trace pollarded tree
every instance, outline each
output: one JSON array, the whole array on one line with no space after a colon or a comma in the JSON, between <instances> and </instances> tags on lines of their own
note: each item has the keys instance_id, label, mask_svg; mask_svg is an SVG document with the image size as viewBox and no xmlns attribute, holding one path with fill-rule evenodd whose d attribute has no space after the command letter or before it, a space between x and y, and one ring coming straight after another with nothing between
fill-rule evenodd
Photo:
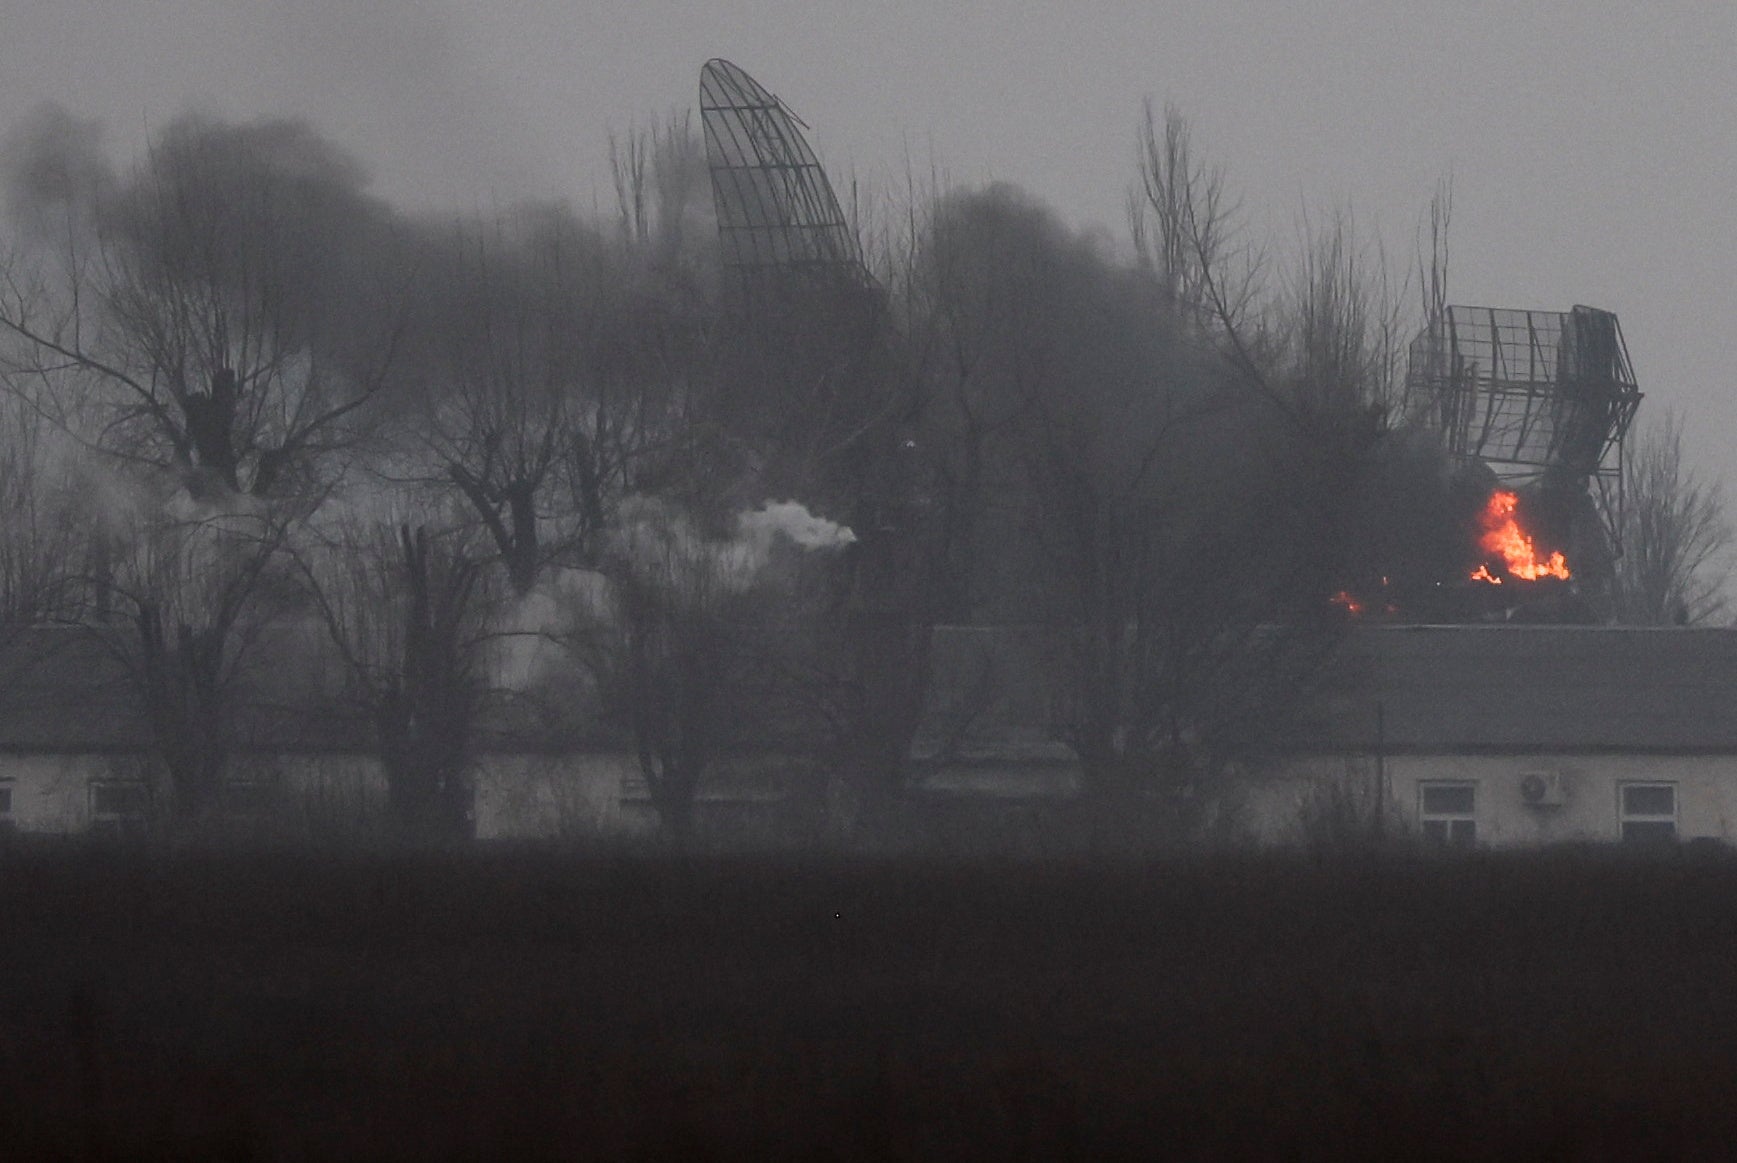
<instances>
[{"instance_id":1,"label":"pollarded tree","mask_svg":"<svg viewBox=\"0 0 1737 1163\"><path fill-rule=\"evenodd\" d=\"M117 179L64 117L49 113L28 138L8 192L19 244L0 288L0 357L13 395L57 427L81 473L114 487L88 490L126 518L97 513L82 620L121 664L149 730L168 805L178 820L203 815L220 796L237 722L236 689L259 626L287 597L278 577L284 543L342 469L339 462L363 431L396 349L395 307L382 307L379 255L389 248L388 217L365 193L356 164L299 124L269 121L237 126L188 117L171 124L132 171Z\"/></svg>"},{"instance_id":2,"label":"pollarded tree","mask_svg":"<svg viewBox=\"0 0 1737 1163\"><path fill-rule=\"evenodd\" d=\"M573 593L573 629L566 639L595 681L607 713L630 742L654 808L671 841L685 845L696 831L696 801L707 779L726 755L742 747L821 751L836 743L849 712L839 694L840 679L816 641L813 621L825 606L803 582L814 580L802 563L842 549L850 543L849 531L794 504L775 505L714 524L662 498L635 497L623 505L594 587Z\"/></svg>"},{"instance_id":3,"label":"pollarded tree","mask_svg":"<svg viewBox=\"0 0 1737 1163\"><path fill-rule=\"evenodd\" d=\"M267 506L241 503L226 510L190 505L183 493L140 504L139 524L125 540L111 541L105 575L90 580L82 623L118 665L149 736L153 796L174 823L194 822L222 803L232 753L238 742L250 672L257 661L258 632L280 611L270 575L290 530L290 522Z\"/></svg>"},{"instance_id":4,"label":"pollarded tree","mask_svg":"<svg viewBox=\"0 0 1737 1163\"><path fill-rule=\"evenodd\" d=\"M486 654L491 597L484 555L460 529L431 533L426 526L357 525L302 556L329 633L346 666L349 696L369 714L394 816L400 825L423 836L464 836L469 829L474 731L489 684Z\"/></svg>"},{"instance_id":5,"label":"pollarded tree","mask_svg":"<svg viewBox=\"0 0 1737 1163\"><path fill-rule=\"evenodd\" d=\"M594 565L615 504L628 493L704 487L705 411L714 397L710 304L702 288L688 280L689 263L662 225L671 208L614 241L560 208L531 206L435 240L422 267L417 372L421 403L403 416L404 441L421 474L458 491L492 542L516 593L529 594L549 564ZM663 183L686 172L672 163L633 172L644 196L664 200ZM670 140L658 137L655 153L671 153Z\"/></svg>"},{"instance_id":6,"label":"pollarded tree","mask_svg":"<svg viewBox=\"0 0 1737 1163\"><path fill-rule=\"evenodd\" d=\"M516 593L529 594L546 564L568 553L582 558L603 527L605 482L617 466L607 461L613 417L594 391L595 341L607 272L600 242L568 216L554 211L495 222L493 229L458 230L431 265L443 270L423 324L427 364L423 406L407 416L407 427L444 483L456 489L487 533Z\"/></svg>"},{"instance_id":7,"label":"pollarded tree","mask_svg":"<svg viewBox=\"0 0 1737 1163\"><path fill-rule=\"evenodd\" d=\"M654 807L673 842L687 844L695 830L695 803L704 779L724 753L741 738L750 714L745 668L752 650L753 630L744 614L757 563L726 539L705 534L677 507L647 498L626 505L604 571L610 582L608 601L592 611L580 643L615 714L624 722Z\"/></svg>"},{"instance_id":8,"label":"pollarded tree","mask_svg":"<svg viewBox=\"0 0 1737 1163\"><path fill-rule=\"evenodd\" d=\"M0 329L18 341L8 356L14 387L28 391L35 405L105 453L180 471L196 497L240 493L263 498L315 495L332 471L331 458L355 440L394 359L399 329L381 255L392 248L388 217L366 194L358 165L299 123L270 121L237 126L190 117L171 123L124 181L99 175L83 182L14 182L13 202L37 240L35 268L12 263L0 301ZM53 156L65 143L51 125L30 139L36 153L19 164L26 176L74 166Z\"/></svg>"}]
</instances>

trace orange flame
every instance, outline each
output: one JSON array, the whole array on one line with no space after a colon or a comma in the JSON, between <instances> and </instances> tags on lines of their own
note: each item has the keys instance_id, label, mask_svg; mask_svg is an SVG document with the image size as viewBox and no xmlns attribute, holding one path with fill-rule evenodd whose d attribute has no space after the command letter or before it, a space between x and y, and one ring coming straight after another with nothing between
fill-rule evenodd
<instances>
[{"instance_id":1,"label":"orange flame","mask_svg":"<svg viewBox=\"0 0 1737 1163\"><path fill-rule=\"evenodd\" d=\"M1361 614L1364 608L1364 604L1347 590L1340 590L1329 599L1332 604L1339 606L1354 616Z\"/></svg>"},{"instance_id":2,"label":"orange flame","mask_svg":"<svg viewBox=\"0 0 1737 1163\"><path fill-rule=\"evenodd\" d=\"M1570 578L1571 574L1563 554L1559 550L1540 560L1531 537L1521 530L1514 516L1518 501L1517 495L1511 491L1498 490L1492 493L1479 519L1484 532L1479 543L1482 549L1501 558L1509 575L1524 580L1536 580L1543 577ZM1493 584L1501 584L1501 579L1493 575L1486 565L1481 565L1469 578Z\"/></svg>"}]
</instances>

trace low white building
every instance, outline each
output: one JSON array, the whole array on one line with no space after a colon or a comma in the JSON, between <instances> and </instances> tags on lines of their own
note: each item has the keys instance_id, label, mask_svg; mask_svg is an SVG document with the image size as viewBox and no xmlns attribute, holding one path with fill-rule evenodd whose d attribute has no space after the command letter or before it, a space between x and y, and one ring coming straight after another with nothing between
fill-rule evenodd
<instances>
[{"instance_id":1,"label":"low white building","mask_svg":"<svg viewBox=\"0 0 1737 1163\"><path fill-rule=\"evenodd\" d=\"M1224 789L1225 819L1257 843L1282 844L1309 840L1323 828L1367 829L1378 812L1386 831L1449 845L1534 845L1576 841L1737 840L1737 629L1476 624L1435 626L1357 626L1337 647L1284 738ZM1060 656L1053 636L1034 628L942 628L937 635L929 718L919 747L939 770L975 770L980 780L1069 787L1078 767L1054 738Z\"/></svg>"},{"instance_id":2,"label":"low white building","mask_svg":"<svg viewBox=\"0 0 1737 1163\"><path fill-rule=\"evenodd\" d=\"M1261 835L1283 837L1325 797L1379 802L1389 821L1427 840L1453 845L1534 845L1573 841L1737 840L1737 630L1582 626L1463 625L1365 627L1349 637L1328 671L1316 713L1303 723L1293 755L1251 795Z\"/></svg>"},{"instance_id":3,"label":"low white building","mask_svg":"<svg viewBox=\"0 0 1737 1163\"><path fill-rule=\"evenodd\" d=\"M1387 829L1445 845L1532 845L1571 841L1737 840L1737 629L1463 625L1359 627L1340 644L1284 746L1227 786L1221 818L1259 843L1307 840L1322 822L1359 825L1379 813ZM12 637L0 660L0 828L49 833L126 832L149 816L148 740L123 674L91 636L69 628ZM1055 637L1039 628L946 628L936 630L929 706L913 752L915 774L939 812L997 803L1036 810L1079 794L1079 767L1055 726L1060 699ZM367 721L328 702L299 706L293 693L332 689L315 651L287 672L279 652L268 687L282 697L257 699L240 714L225 810L280 818L306 830L341 829L379 811L386 790ZM478 837L626 834L656 827L633 757L571 732L563 743L496 730L479 739L473 816ZM795 759L738 755L701 794L715 817L771 827L796 797L815 794L816 769Z\"/></svg>"}]
</instances>

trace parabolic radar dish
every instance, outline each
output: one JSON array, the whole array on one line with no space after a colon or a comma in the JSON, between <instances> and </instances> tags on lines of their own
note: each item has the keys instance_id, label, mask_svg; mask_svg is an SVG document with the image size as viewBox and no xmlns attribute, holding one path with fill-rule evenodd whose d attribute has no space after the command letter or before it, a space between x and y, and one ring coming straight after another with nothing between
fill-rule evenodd
<instances>
[{"instance_id":1,"label":"parabolic radar dish","mask_svg":"<svg viewBox=\"0 0 1737 1163\"><path fill-rule=\"evenodd\" d=\"M721 258L725 271L748 283L765 276L802 272L860 282L864 273L860 249L824 171L799 129L804 124L777 98L736 65L713 58L701 70L700 105L720 239Z\"/></svg>"},{"instance_id":2,"label":"parabolic radar dish","mask_svg":"<svg viewBox=\"0 0 1737 1163\"><path fill-rule=\"evenodd\" d=\"M1625 436L1642 397L1616 315L1582 305L1565 312L1457 306L1445 306L1412 342L1406 384L1406 405L1439 431L1448 453L1459 462L1484 464L1504 486L1521 489L1543 484L1590 494L1600 510L1613 548L1620 546Z\"/></svg>"}]
</instances>

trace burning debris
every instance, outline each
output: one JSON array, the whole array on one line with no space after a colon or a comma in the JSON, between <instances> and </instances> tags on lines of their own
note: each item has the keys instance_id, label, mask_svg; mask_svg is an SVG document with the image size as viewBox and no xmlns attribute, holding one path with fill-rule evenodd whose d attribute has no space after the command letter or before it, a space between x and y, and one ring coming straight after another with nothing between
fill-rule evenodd
<instances>
[{"instance_id":1,"label":"burning debris","mask_svg":"<svg viewBox=\"0 0 1737 1163\"><path fill-rule=\"evenodd\" d=\"M1379 580L1344 586L1326 600L1350 618L1410 621L1565 620L1596 620L1582 593L1586 579L1569 562L1569 552L1586 544L1572 535L1577 523L1567 518L1551 519L1561 505L1561 498L1489 484L1465 498L1456 539L1462 548L1430 570L1398 579L1384 575Z\"/></svg>"},{"instance_id":2,"label":"burning debris","mask_svg":"<svg viewBox=\"0 0 1737 1163\"><path fill-rule=\"evenodd\" d=\"M1371 613L1385 617L1394 617L1401 612L1390 591L1391 578L1385 575L1380 578L1379 593L1373 596L1362 595L1344 588L1331 595L1328 601L1354 619Z\"/></svg>"},{"instance_id":3,"label":"burning debris","mask_svg":"<svg viewBox=\"0 0 1737 1163\"><path fill-rule=\"evenodd\" d=\"M1572 575L1563 553L1557 550L1541 558L1535 546L1534 539L1521 528L1515 515L1520 500L1515 492L1498 489L1493 492L1479 516L1479 525L1484 530L1479 540L1480 548L1501 561L1499 567L1507 577L1529 581L1535 581L1546 577L1569 581ZM1503 585L1504 577L1491 572L1487 561L1469 575L1470 580L1496 585Z\"/></svg>"}]
</instances>

